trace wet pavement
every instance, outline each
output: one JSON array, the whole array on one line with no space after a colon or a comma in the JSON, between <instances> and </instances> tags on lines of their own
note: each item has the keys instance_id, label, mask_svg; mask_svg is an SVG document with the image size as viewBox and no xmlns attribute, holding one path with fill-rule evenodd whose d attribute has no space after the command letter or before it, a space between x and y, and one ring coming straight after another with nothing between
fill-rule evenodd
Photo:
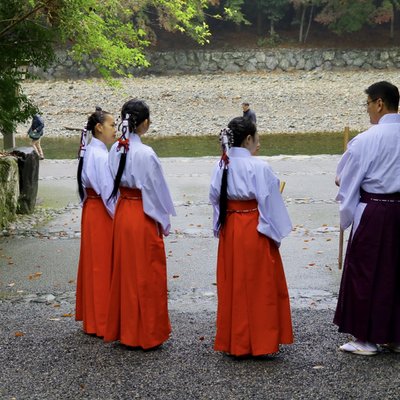
<instances>
[{"instance_id":1,"label":"wet pavement","mask_svg":"<svg viewBox=\"0 0 400 400\"><path fill-rule=\"evenodd\" d=\"M333 308L340 275L337 269L338 227L338 207L334 200L336 189L333 183L335 166L338 156L282 156L266 158L280 178L286 182L284 196L294 227L290 236L284 240L281 249L293 307ZM30 297L35 289L51 293L54 287L73 294L79 250L81 210L78 201L75 178L76 160L47 160L41 163L38 199L39 207L33 216L22 217L3 232L1 258L7 262L2 278L3 290L14 297L16 292L22 297L26 294ZM218 241L212 236L212 211L208 201L208 190L211 172L217 160L213 157L198 158L163 158L163 166L173 197L178 217L172 218L172 232L165 240L167 256L170 297L170 308L184 311L202 309L215 310L215 266Z\"/></svg>"},{"instance_id":2,"label":"wet pavement","mask_svg":"<svg viewBox=\"0 0 400 400\"><path fill-rule=\"evenodd\" d=\"M286 182L284 196L294 227L289 237L284 240L281 249L291 300L296 343L291 346L284 346L278 355L262 360L236 360L212 351L216 302L215 270L217 241L212 234L212 216L208 198L208 185L216 158L162 158L163 168L172 193L178 215L172 219L172 232L165 240L168 263L169 306L173 328L171 339L156 352L131 351L117 344L104 344L98 339L82 334L79 323L74 322L75 283L80 240L80 209L75 183L76 161L46 160L41 162L37 212L31 216L21 217L0 235L0 374L0 399L134 399L243 399L250 398L265 399L398 399L399 379L399 356L385 352L369 359L337 352L337 346L348 339L345 335L339 335L332 321L341 274L337 266L339 228L334 173L339 156L316 156L265 157L280 178Z\"/></svg>"}]
</instances>

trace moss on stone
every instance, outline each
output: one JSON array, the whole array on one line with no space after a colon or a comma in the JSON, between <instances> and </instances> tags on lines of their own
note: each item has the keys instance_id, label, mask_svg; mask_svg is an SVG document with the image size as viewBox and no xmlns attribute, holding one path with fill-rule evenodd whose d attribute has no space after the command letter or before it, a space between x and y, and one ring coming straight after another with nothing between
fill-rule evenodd
<instances>
[{"instance_id":1,"label":"moss on stone","mask_svg":"<svg viewBox=\"0 0 400 400\"><path fill-rule=\"evenodd\" d=\"M0 228L2 229L7 226L9 222L15 219L18 204L19 190L19 177L17 160L13 157L9 156L0 157Z\"/></svg>"}]
</instances>

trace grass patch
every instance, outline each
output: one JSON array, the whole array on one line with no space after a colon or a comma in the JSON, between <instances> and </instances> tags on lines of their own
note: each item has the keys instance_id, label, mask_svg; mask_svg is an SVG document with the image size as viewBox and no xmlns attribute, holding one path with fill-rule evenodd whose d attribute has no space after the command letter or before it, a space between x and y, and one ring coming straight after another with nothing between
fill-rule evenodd
<instances>
[{"instance_id":1,"label":"grass patch","mask_svg":"<svg viewBox=\"0 0 400 400\"><path fill-rule=\"evenodd\" d=\"M272 134L260 134L261 148L259 154L265 156L282 155L306 155L329 154L339 154L343 153L343 132L328 133L325 132L321 133ZM218 137L215 135L201 136L143 137L143 142L153 148L159 157L187 157L218 156L220 152ZM79 137L59 138L61 137L53 138L44 136L41 142L46 158L51 159L72 159L77 157L79 144ZM30 146L30 141L25 138L17 138L16 143L17 147L24 146ZM355 136L358 132L350 132L350 139ZM3 139L0 139L0 148L3 148Z\"/></svg>"}]
</instances>

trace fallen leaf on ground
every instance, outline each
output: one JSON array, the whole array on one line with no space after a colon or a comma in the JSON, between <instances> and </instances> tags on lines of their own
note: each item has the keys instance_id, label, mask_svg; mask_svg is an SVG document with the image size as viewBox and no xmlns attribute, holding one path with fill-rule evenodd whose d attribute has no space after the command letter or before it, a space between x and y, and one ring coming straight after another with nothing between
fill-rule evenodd
<instances>
[{"instance_id":1,"label":"fallen leaf on ground","mask_svg":"<svg viewBox=\"0 0 400 400\"><path fill-rule=\"evenodd\" d=\"M21 337L24 336L24 332L18 331L16 332L15 333L16 338L17 337Z\"/></svg>"},{"instance_id":2,"label":"fallen leaf on ground","mask_svg":"<svg viewBox=\"0 0 400 400\"><path fill-rule=\"evenodd\" d=\"M61 316L63 317L72 317L76 314L72 313L66 313Z\"/></svg>"},{"instance_id":3,"label":"fallen leaf on ground","mask_svg":"<svg viewBox=\"0 0 400 400\"><path fill-rule=\"evenodd\" d=\"M29 279L31 280L40 278L42 274L42 272L35 272L35 273L28 276Z\"/></svg>"}]
</instances>

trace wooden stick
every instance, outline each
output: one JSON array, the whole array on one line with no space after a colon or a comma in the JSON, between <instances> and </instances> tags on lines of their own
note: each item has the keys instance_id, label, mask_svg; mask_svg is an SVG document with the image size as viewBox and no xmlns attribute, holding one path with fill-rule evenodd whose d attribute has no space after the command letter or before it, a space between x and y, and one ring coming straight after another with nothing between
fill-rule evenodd
<instances>
[{"instance_id":1,"label":"wooden stick","mask_svg":"<svg viewBox=\"0 0 400 400\"><path fill-rule=\"evenodd\" d=\"M341 270L343 265L343 256L344 236L344 232L342 228L340 228L339 243L338 262L338 269ZM349 128L347 125L344 129L344 151L346 151L348 142L349 140Z\"/></svg>"},{"instance_id":2,"label":"wooden stick","mask_svg":"<svg viewBox=\"0 0 400 400\"><path fill-rule=\"evenodd\" d=\"M347 149L347 147L349 140L349 126L346 126L344 129L344 153Z\"/></svg>"},{"instance_id":3,"label":"wooden stick","mask_svg":"<svg viewBox=\"0 0 400 400\"><path fill-rule=\"evenodd\" d=\"M343 257L343 250L344 236L344 232L342 228L340 228L339 243L338 263L338 269L340 270L342 269Z\"/></svg>"},{"instance_id":4,"label":"wooden stick","mask_svg":"<svg viewBox=\"0 0 400 400\"><path fill-rule=\"evenodd\" d=\"M280 193L282 194L285 187L286 182L285 181L281 181L280 184Z\"/></svg>"}]
</instances>

